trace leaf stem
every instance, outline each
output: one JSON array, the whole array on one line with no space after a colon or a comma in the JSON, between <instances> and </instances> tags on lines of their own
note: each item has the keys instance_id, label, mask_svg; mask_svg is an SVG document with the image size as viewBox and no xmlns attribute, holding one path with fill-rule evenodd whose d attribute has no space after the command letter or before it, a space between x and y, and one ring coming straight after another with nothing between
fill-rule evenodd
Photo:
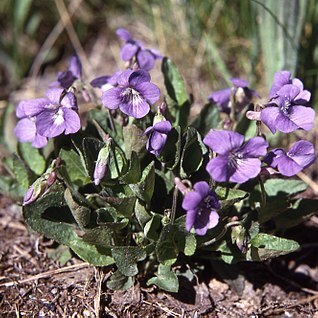
<instances>
[{"instance_id":1,"label":"leaf stem","mask_svg":"<svg viewBox=\"0 0 318 318\"><path fill-rule=\"evenodd\" d=\"M214 243L224 236L226 233L228 228L235 226L242 225L241 221L234 221L226 224L219 235L212 239L208 241L201 244L201 246L207 246Z\"/></svg>"},{"instance_id":2,"label":"leaf stem","mask_svg":"<svg viewBox=\"0 0 318 318\"><path fill-rule=\"evenodd\" d=\"M267 199L266 192L263 180L262 179L260 175L258 178L258 179L261 191L261 200L262 200L261 204L261 208L264 208L266 205Z\"/></svg>"},{"instance_id":3,"label":"leaf stem","mask_svg":"<svg viewBox=\"0 0 318 318\"><path fill-rule=\"evenodd\" d=\"M175 186L174 189L173 196L173 200L172 204L170 220L170 224L173 224L175 219L176 211L177 200L178 196L178 192L179 190L177 186Z\"/></svg>"}]
</instances>

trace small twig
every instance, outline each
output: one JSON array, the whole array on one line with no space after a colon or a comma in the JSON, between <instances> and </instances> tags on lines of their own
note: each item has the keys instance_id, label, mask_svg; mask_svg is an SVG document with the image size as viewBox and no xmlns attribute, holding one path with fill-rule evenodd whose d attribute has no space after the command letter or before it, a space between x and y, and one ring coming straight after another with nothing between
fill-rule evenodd
<instances>
[{"instance_id":1,"label":"small twig","mask_svg":"<svg viewBox=\"0 0 318 318\"><path fill-rule=\"evenodd\" d=\"M299 289L306 293L311 294L317 296L318 296L318 291L313 290L308 288L303 287L294 281L291 280L283 276L278 274L274 271L273 270L267 263L266 266L269 272L274 276L282 280Z\"/></svg>"},{"instance_id":2,"label":"small twig","mask_svg":"<svg viewBox=\"0 0 318 318\"><path fill-rule=\"evenodd\" d=\"M290 308L295 307L299 305L303 305L312 301L318 298L318 292L317 294L301 299L295 303L286 307Z\"/></svg>"},{"instance_id":3,"label":"small twig","mask_svg":"<svg viewBox=\"0 0 318 318\"><path fill-rule=\"evenodd\" d=\"M297 175L300 179L306 183L311 189L312 187L312 189L317 196L318 194L318 184L315 182L309 177L304 173L303 172L299 172Z\"/></svg>"},{"instance_id":4,"label":"small twig","mask_svg":"<svg viewBox=\"0 0 318 318\"><path fill-rule=\"evenodd\" d=\"M66 272L80 269L88 267L92 266L91 265L87 263L79 263L81 264L77 264L68 266L54 270L52 270L38 274L34 276L18 281L14 281L0 284L0 288L3 287L9 287L13 286L30 282L36 280L50 277L54 275Z\"/></svg>"},{"instance_id":5,"label":"small twig","mask_svg":"<svg viewBox=\"0 0 318 318\"><path fill-rule=\"evenodd\" d=\"M176 313L171 310L163 305L163 304L160 303L156 304L158 303L153 303L143 300L142 302L146 304L151 306L152 305L156 306L158 308L168 314L174 317L182 317L182 315L178 313Z\"/></svg>"},{"instance_id":6,"label":"small twig","mask_svg":"<svg viewBox=\"0 0 318 318\"><path fill-rule=\"evenodd\" d=\"M47 56L54 44L57 40L61 33L63 32L64 26L63 22L60 19L59 21L47 37L36 56L33 63L32 64L30 72L32 78L34 78L38 75L40 68ZM69 13L70 17L74 14L80 5L82 1L83 0L75 0L70 4L69 9Z\"/></svg>"},{"instance_id":7,"label":"small twig","mask_svg":"<svg viewBox=\"0 0 318 318\"><path fill-rule=\"evenodd\" d=\"M95 274L95 279L97 275L98 277L96 280L98 285L97 288L96 295L94 301L94 309L96 317L100 317L101 302L99 301L101 300L102 284L105 275L100 268L95 268L96 273Z\"/></svg>"},{"instance_id":8,"label":"small twig","mask_svg":"<svg viewBox=\"0 0 318 318\"><path fill-rule=\"evenodd\" d=\"M318 294L305 298L301 299L292 304L284 305L282 306L284 307L276 308L268 307L257 313L260 314L266 314L266 316L271 316L280 314L286 310L286 309L290 309L295 307L309 303L312 301L317 299L318 298Z\"/></svg>"},{"instance_id":9,"label":"small twig","mask_svg":"<svg viewBox=\"0 0 318 318\"><path fill-rule=\"evenodd\" d=\"M63 24L65 28L75 50L79 56L80 60L84 63L82 63L85 76L86 75L88 75L87 69L90 65L90 63L82 46L77 35L71 20L71 18L67 8L66 7L63 0L55 0L55 3Z\"/></svg>"}]
</instances>

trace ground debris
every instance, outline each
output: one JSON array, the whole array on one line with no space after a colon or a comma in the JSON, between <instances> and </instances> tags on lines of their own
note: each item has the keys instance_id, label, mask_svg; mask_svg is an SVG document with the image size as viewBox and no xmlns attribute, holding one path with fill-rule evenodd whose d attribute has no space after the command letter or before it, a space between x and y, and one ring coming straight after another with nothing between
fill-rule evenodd
<instances>
[{"instance_id":1,"label":"ground debris","mask_svg":"<svg viewBox=\"0 0 318 318\"><path fill-rule=\"evenodd\" d=\"M176 294L163 292L152 286L147 288L141 276L132 289L125 291L111 291L106 286L106 281L110 274L109 269L104 271L96 269L73 256L63 267L48 256L48 251L53 249L55 243L40 236L29 233L21 219L21 208L6 199L0 197L0 260L0 307L1 317L185 317L280 317L318 317L317 267L316 254L309 244L304 248L305 253L284 257L268 264L244 263L240 267L242 277L239 290L221 279L212 271L195 277L190 283L180 275L180 291Z\"/></svg>"}]
</instances>

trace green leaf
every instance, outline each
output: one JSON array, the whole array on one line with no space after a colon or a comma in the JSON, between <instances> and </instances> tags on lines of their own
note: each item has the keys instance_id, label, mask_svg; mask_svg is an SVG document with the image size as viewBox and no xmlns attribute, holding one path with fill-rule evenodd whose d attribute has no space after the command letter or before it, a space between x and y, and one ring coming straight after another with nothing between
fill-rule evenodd
<instances>
[{"instance_id":1,"label":"green leaf","mask_svg":"<svg viewBox=\"0 0 318 318\"><path fill-rule=\"evenodd\" d=\"M108 248L108 250L107 254L110 256L111 255L110 248L113 245L112 240L113 231L108 227L106 226L100 226L90 229L85 229L85 233L82 237L83 240L88 243L96 246L105 248L105 252Z\"/></svg>"},{"instance_id":2,"label":"green leaf","mask_svg":"<svg viewBox=\"0 0 318 318\"><path fill-rule=\"evenodd\" d=\"M182 179L190 176L192 172L196 172L200 168L203 161L203 156L207 153L207 149L203 143L200 135L196 129L192 127L188 127L188 128L185 134L185 142L181 156L180 161L180 175Z\"/></svg>"},{"instance_id":3,"label":"green leaf","mask_svg":"<svg viewBox=\"0 0 318 318\"><path fill-rule=\"evenodd\" d=\"M154 161L152 161L143 171L141 180L136 184L133 184L129 185L130 187L137 197L147 203L149 203L153 195L154 190L155 176L155 170Z\"/></svg>"},{"instance_id":4,"label":"green leaf","mask_svg":"<svg viewBox=\"0 0 318 318\"><path fill-rule=\"evenodd\" d=\"M167 92L172 102L168 102L168 108L171 113L175 118L174 126L179 125L184 128L187 124L188 117L190 108L190 103L189 99L183 79L178 70L175 64L168 58L164 57L162 63L162 72L164 76L164 81Z\"/></svg>"},{"instance_id":5,"label":"green leaf","mask_svg":"<svg viewBox=\"0 0 318 318\"><path fill-rule=\"evenodd\" d=\"M130 161L129 159L128 171L122 176L122 180L127 184L132 184L136 183L140 180L141 176L141 170L139 157L135 151L132 151Z\"/></svg>"},{"instance_id":6,"label":"green leaf","mask_svg":"<svg viewBox=\"0 0 318 318\"><path fill-rule=\"evenodd\" d=\"M235 131L245 136L245 139L254 137L255 136L256 126L256 121L251 121L251 120L247 118L246 114L248 109L248 107L245 107L238 115L237 124L235 128Z\"/></svg>"},{"instance_id":7,"label":"green leaf","mask_svg":"<svg viewBox=\"0 0 318 318\"><path fill-rule=\"evenodd\" d=\"M137 154L139 158L142 158L146 153L146 149L147 137L142 130L137 127L137 126L133 124L134 125L129 125L124 127L123 130L124 142L125 154L127 159L131 159L132 153L133 151Z\"/></svg>"},{"instance_id":8,"label":"green leaf","mask_svg":"<svg viewBox=\"0 0 318 318\"><path fill-rule=\"evenodd\" d=\"M89 176L86 171L86 169L83 165L79 155L73 150L69 150L61 149L59 156L60 156L63 167L63 169L59 168L60 172L62 170L66 173L68 178L72 184L74 184L78 186L83 186L92 182Z\"/></svg>"},{"instance_id":9,"label":"green leaf","mask_svg":"<svg viewBox=\"0 0 318 318\"><path fill-rule=\"evenodd\" d=\"M165 86L167 90L167 92L171 99L172 99L176 102L179 107L182 107L188 100L188 95L186 91L185 84L182 77L179 72L176 66L171 60L166 57L164 57L162 61L162 70L164 77Z\"/></svg>"},{"instance_id":10,"label":"green leaf","mask_svg":"<svg viewBox=\"0 0 318 318\"><path fill-rule=\"evenodd\" d=\"M160 236L156 246L156 252L158 260L161 264L169 266L170 265L174 264L176 262L179 251L178 244L177 246L176 239L176 235L178 231L178 229L176 225L169 224L163 228L160 234Z\"/></svg>"},{"instance_id":11,"label":"green leaf","mask_svg":"<svg viewBox=\"0 0 318 318\"><path fill-rule=\"evenodd\" d=\"M26 191L26 189L15 176L13 172L13 157L5 157L4 160L5 164L12 173L9 174L11 175L0 175L0 192L16 200L20 200L25 195ZM22 172L23 174L23 169Z\"/></svg>"},{"instance_id":12,"label":"green leaf","mask_svg":"<svg viewBox=\"0 0 318 318\"><path fill-rule=\"evenodd\" d=\"M133 213L136 200L136 198L134 197L103 197L103 200L109 204L111 206L115 208L117 212L124 216L128 218L130 218Z\"/></svg>"},{"instance_id":13,"label":"green leaf","mask_svg":"<svg viewBox=\"0 0 318 318\"><path fill-rule=\"evenodd\" d=\"M64 266L72 257L72 253L70 251L69 247L64 245L58 245L58 247L50 250L47 253L48 257L58 262L60 266Z\"/></svg>"},{"instance_id":14,"label":"green leaf","mask_svg":"<svg viewBox=\"0 0 318 318\"><path fill-rule=\"evenodd\" d=\"M134 276L139 273L138 272L137 262L145 259L147 255L145 251L145 250L135 246L119 246L111 248L112 256L115 261L119 271L124 275L127 276Z\"/></svg>"},{"instance_id":15,"label":"green leaf","mask_svg":"<svg viewBox=\"0 0 318 318\"><path fill-rule=\"evenodd\" d=\"M70 190L70 189L67 188L64 193L64 197L65 201L70 209L71 212L74 218L81 229L84 228L89 225L90 220L91 216L91 210L87 207L81 205L77 202L74 199Z\"/></svg>"},{"instance_id":16,"label":"green leaf","mask_svg":"<svg viewBox=\"0 0 318 318\"><path fill-rule=\"evenodd\" d=\"M246 192L242 190L227 188L219 186L215 189L215 191L218 197L221 201L222 209L225 209L229 207L234 205L234 204L243 200L249 196L250 195Z\"/></svg>"},{"instance_id":17,"label":"green leaf","mask_svg":"<svg viewBox=\"0 0 318 318\"><path fill-rule=\"evenodd\" d=\"M124 154L120 148L112 144L112 148L109 160L108 170L107 171L107 175L109 174L111 179L117 179L121 174L125 165L126 165L126 159L124 156Z\"/></svg>"},{"instance_id":18,"label":"green leaf","mask_svg":"<svg viewBox=\"0 0 318 318\"><path fill-rule=\"evenodd\" d=\"M156 241L159 239L160 231L162 227L162 222L161 224L162 216L158 214L153 214L152 218L145 224L144 229L144 233L147 238L151 240Z\"/></svg>"},{"instance_id":19,"label":"green leaf","mask_svg":"<svg viewBox=\"0 0 318 318\"><path fill-rule=\"evenodd\" d=\"M215 250L221 253L221 258L224 262L228 264L232 264L237 263L237 262L246 260L246 258L244 254L240 251L236 245L231 242L226 240L221 240Z\"/></svg>"},{"instance_id":20,"label":"green leaf","mask_svg":"<svg viewBox=\"0 0 318 318\"><path fill-rule=\"evenodd\" d=\"M155 171L156 175L156 179L158 180L160 178L164 184L165 191L163 190L162 189L162 193L165 193L165 195L168 195L173 188L175 187L174 180L174 176L173 172L169 170L165 172L158 170Z\"/></svg>"},{"instance_id":21,"label":"green leaf","mask_svg":"<svg viewBox=\"0 0 318 318\"><path fill-rule=\"evenodd\" d=\"M194 234L190 233L187 236L186 234L185 241L184 253L186 256L190 256L194 255L194 254L196 250L196 239Z\"/></svg>"},{"instance_id":22,"label":"green leaf","mask_svg":"<svg viewBox=\"0 0 318 318\"><path fill-rule=\"evenodd\" d=\"M191 124L194 128L196 128L201 135L204 136L212 129L218 128L220 124L221 120L220 119L220 113L216 106L212 104L208 103L209 104L204 105L200 112Z\"/></svg>"},{"instance_id":23,"label":"green leaf","mask_svg":"<svg viewBox=\"0 0 318 318\"><path fill-rule=\"evenodd\" d=\"M299 244L295 241L263 233L258 233L251 241L251 245L257 249L251 252L253 260L260 260L262 261L271 258L290 253L295 251L299 248Z\"/></svg>"},{"instance_id":24,"label":"green leaf","mask_svg":"<svg viewBox=\"0 0 318 318\"><path fill-rule=\"evenodd\" d=\"M248 193L242 190L227 188L219 186L215 189L215 191L220 200L225 200L230 201L234 200L237 202L244 199L248 196Z\"/></svg>"},{"instance_id":25,"label":"green leaf","mask_svg":"<svg viewBox=\"0 0 318 318\"><path fill-rule=\"evenodd\" d=\"M302 181L303 180L289 179L269 179L264 183L266 194L271 197L279 195L280 193L284 193L288 195L296 194L305 191L307 188L307 184Z\"/></svg>"},{"instance_id":26,"label":"green leaf","mask_svg":"<svg viewBox=\"0 0 318 318\"><path fill-rule=\"evenodd\" d=\"M291 208L274 218L274 221L277 229L284 229L293 227L303 222L307 219L312 215L318 211L318 200L310 199L299 199L294 202Z\"/></svg>"},{"instance_id":27,"label":"green leaf","mask_svg":"<svg viewBox=\"0 0 318 318\"><path fill-rule=\"evenodd\" d=\"M153 284L166 291L170 292L177 293L179 289L179 283L177 275L173 272L171 271L170 266L166 266L159 263L158 272L155 277L152 278L147 281L148 286Z\"/></svg>"},{"instance_id":28,"label":"green leaf","mask_svg":"<svg viewBox=\"0 0 318 318\"><path fill-rule=\"evenodd\" d=\"M14 155L12 159L12 170L14 174L16 179L21 186L25 191L27 190L30 184L29 182L29 178L26 167L20 158L15 155Z\"/></svg>"},{"instance_id":29,"label":"green leaf","mask_svg":"<svg viewBox=\"0 0 318 318\"><path fill-rule=\"evenodd\" d=\"M115 273L113 273L109 280L108 280L106 284L109 289L114 290L126 290L132 287L134 283L134 278L132 277L126 276L122 274L118 269Z\"/></svg>"},{"instance_id":30,"label":"green leaf","mask_svg":"<svg viewBox=\"0 0 318 318\"><path fill-rule=\"evenodd\" d=\"M159 160L164 163L166 167L172 170L175 169L178 164L180 160L181 152L181 130L180 125L176 127L172 128L170 132L168 134L166 143L163 149L158 157Z\"/></svg>"},{"instance_id":31,"label":"green leaf","mask_svg":"<svg viewBox=\"0 0 318 318\"><path fill-rule=\"evenodd\" d=\"M290 201L291 197L304 190L308 187L304 182L300 180L286 179L268 179L264 184L265 189L266 193L266 206L259 208L259 204L256 203L261 201L261 194L259 185L252 191L249 201L251 206L258 208L259 220L260 223L263 223L280 214L287 210L290 206Z\"/></svg>"},{"instance_id":32,"label":"green leaf","mask_svg":"<svg viewBox=\"0 0 318 318\"><path fill-rule=\"evenodd\" d=\"M4 109L1 113L0 120L0 143L9 153L13 153L16 151L17 141L12 135L13 130L16 123L15 109L15 105L11 103L7 103L7 104ZM3 51L0 52L3 53Z\"/></svg>"},{"instance_id":33,"label":"green leaf","mask_svg":"<svg viewBox=\"0 0 318 318\"><path fill-rule=\"evenodd\" d=\"M137 199L135 207L135 215L138 221L138 222L143 229L145 225L149 220L150 220L152 216L151 215L146 209L142 203L141 203L139 199Z\"/></svg>"},{"instance_id":34,"label":"green leaf","mask_svg":"<svg viewBox=\"0 0 318 318\"><path fill-rule=\"evenodd\" d=\"M19 143L18 146L18 150L21 157L26 163L31 170L37 175L41 175L45 170L45 168L46 164L45 159L41 154L39 150L39 149L34 148L31 143Z\"/></svg>"},{"instance_id":35,"label":"green leaf","mask_svg":"<svg viewBox=\"0 0 318 318\"><path fill-rule=\"evenodd\" d=\"M23 214L26 222L31 229L46 236L47 237L56 241L61 244L67 245L82 259L95 266L106 266L114 263L114 260L109 256L99 252L95 246L86 242L76 234L73 223L70 224L52 220L45 217L51 211L53 211L54 215L63 213L63 218L72 217L71 213L68 209L64 200L64 188L60 185L56 184L51 187L49 192L41 198L23 208Z\"/></svg>"},{"instance_id":36,"label":"green leaf","mask_svg":"<svg viewBox=\"0 0 318 318\"><path fill-rule=\"evenodd\" d=\"M111 207L104 207L106 208L101 208L94 211L94 214L96 214L96 224L105 226L104 225L108 227L114 231L118 231L121 230L127 226L129 222L129 218L122 218L122 216L118 214L117 210L115 208Z\"/></svg>"},{"instance_id":37,"label":"green leaf","mask_svg":"<svg viewBox=\"0 0 318 318\"><path fill-rule=\"evenodd\" d=\"M232 244L236 244L237 247L242 251L246 252L247 247L246 246L247 241L246 243L247 238L246 231L245 227L244 227L240 225L238 226L233 226L230 231L231 235L231 240Z\"/></svg>"},{"instance_id":38,"label":"green leaf","mask_svg":"<svg viewBox=\"0 0 318 318\"><path fill-rule=\"evenodd\" d=\"M84 137L82 143L83 155L85 163L86 169L90 177L93 178L96 163L98 156L99 151L106 145L105 143L97 139L98 138Z\"/></svg>"}]
</instances>

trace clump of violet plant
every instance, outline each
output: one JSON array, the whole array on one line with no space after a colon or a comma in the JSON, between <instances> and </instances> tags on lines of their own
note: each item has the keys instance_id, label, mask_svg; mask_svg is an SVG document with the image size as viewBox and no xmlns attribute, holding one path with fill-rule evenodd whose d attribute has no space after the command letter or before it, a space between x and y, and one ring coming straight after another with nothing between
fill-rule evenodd
<instances>
[{"instance_id":1,"label":"clump of violet plant","mask_svg":"<svg viewBox=\"0 0 318 318\"><path fill-rule=\"evenodd\" d=\"M248 81L232 78L232 87L212 93L208 98L210 102L192 123L187 116L192 100L187 93L185 84L175 64L155 50L147 48L122 27L115 32L124 43L120 55L126 67L108 75L100 75L94 79L87 79L82 73L82 64L75 53L66 71L58 73L57 80L49 85L46 96L19 102L16 110L17 122L15 133L19 142L19 155L10 161L11 172L24 182L15 189L24 190L23 213L26 223L34 230L69 247L81 258L95 266L112 266L115 272L107 283L109 288L122 289L131 287L138 272L138 262L148 262L146 266L149 275L157 274L147 281L171 292L177 292L179 287L178 278L174 265L182 254L186 257L201 257L232 263L243 260L260 261L291 252L298 248L297 242L276 236L281 230L278 225L289 227L302 221L312 210L300 211L299 206L318 206L317 202L302 198L300 194L307 186L294 176L315 161L315 148L309 140L296 140L288 150L271 145L265 134L277 132L291 133L297 130L309 131L313 126L315 112L309 105L310 95L299 78L292 79L289 71L281 71L276 74L266 103L253 105L253 99L260 97L249 85ZM152 82L150 73L156 63L161 63L165 86ZM91 109L85 117L80 112L83 103L89 103ZM209 118L218 117L221 111L226 120L217 124ZM86 93L87 99L78 99L77 95ZM241 124L246 118L251 119L247 126Z\"/></svg>"}]
</instances>

